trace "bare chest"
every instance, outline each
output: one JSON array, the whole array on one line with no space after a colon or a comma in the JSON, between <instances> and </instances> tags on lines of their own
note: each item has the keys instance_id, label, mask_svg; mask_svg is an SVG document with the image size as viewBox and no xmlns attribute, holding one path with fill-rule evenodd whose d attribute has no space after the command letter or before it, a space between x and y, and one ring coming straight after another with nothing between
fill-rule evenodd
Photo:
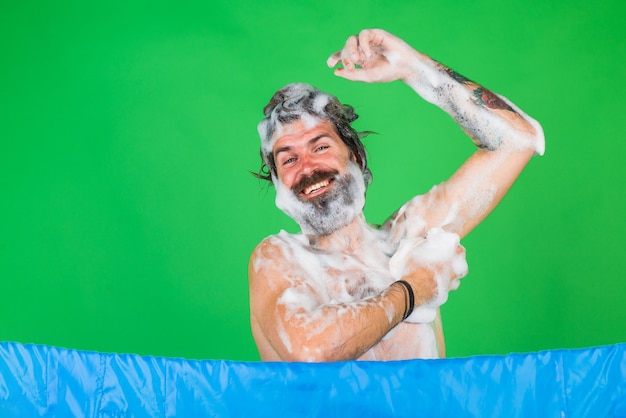
<instances>
[{"instance_id":1,"label":"bare chest","mask_svg":"<svg viewBox=\"0 0 626 418\"><path fill-rule=\"evenodd\" d=\"M378 294L390 285L393 280L388 265L389 258L382 254L365 259L357 256L344 254L339 257L342 261L336 262L335 258L319 257L319 268L316 273L318 277L310 277L310 279L317 287L329 302L351 302L364 299Z\"/></svg>"}]
</instances>

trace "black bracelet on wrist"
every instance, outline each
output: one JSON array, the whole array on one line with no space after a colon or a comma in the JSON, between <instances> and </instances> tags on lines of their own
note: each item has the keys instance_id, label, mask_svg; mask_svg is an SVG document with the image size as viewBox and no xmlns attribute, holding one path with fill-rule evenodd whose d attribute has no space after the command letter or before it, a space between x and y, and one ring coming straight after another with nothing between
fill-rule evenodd
<instances>
[{"instance_id":1,"label":"black bracelet on wrist","mask_svg":"<svg viewBox=\"0 0 626 418\"><path fill-rule=\"evenodd\" d=\"M403 280L399 280L394 283L401 284L406 290L406 295L408 298L408 302L405 298L405 305L406 307L403 319L404 320L410 316L414 309L414 305L415 301L414 294L413 290L411 286L407 281Z\"/></svg>"}]
</instances>

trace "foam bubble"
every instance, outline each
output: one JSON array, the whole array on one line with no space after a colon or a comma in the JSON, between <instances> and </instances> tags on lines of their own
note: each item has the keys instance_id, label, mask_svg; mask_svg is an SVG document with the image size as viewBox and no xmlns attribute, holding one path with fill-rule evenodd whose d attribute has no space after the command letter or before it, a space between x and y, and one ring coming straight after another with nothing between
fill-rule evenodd
<instances>
[{"instance_id":1,"label":"foam bubble","mask_svg":"<svg viewBox=\"0 0 626 418\"><path fill-rule=\"evenodd\" d=\"M281 131L284 125L292 122L297 119L304 120L307 126L312 127L321 120L323 115L325 115L325 107L334 97L306 83L293 83L285 86L278 91L274 96L270 104L264 109L265 115L264 119L260 122L257 128L261 141L261 145L262 155L264 159L272 153L275 142L281 135Z\"/></svg>"},{"instance_id":2,"label":"foam bubble","mask_svg":"<svg viewBox=\"0 0 626 418\"><path fill-rule=\"evenodd\" d=\"M429 59L422 59L415 64L413 70L413 76L406 80L407 84L423 98L446 111L479 146L490 150L501 149L509 151L519 151L532 148L538 155L543 155L545 148L545 143L543 131L539 123L525 113L502 95L494 94L512 109L519 117L510 112L506 118L501 114L502 110L494 110L478 104L474 92L465 85L452 79L444 67Z\"/></svg>"},{"instance_id":3,"label":"foam bubble","mask_svg":"<svg viewBox=\"0 0 626 418\"><path fill-rule=\"evenodd\" d=\"M361 215L356 218L359 247L354 249L342 242L335 242L334 247L327 249L319 248L312 237L301 234L290 234L284 231L269 238L274 246L281 248L288 262L287 275L281 279L289 281L288 290L282 293L277 303L285 309L285 316L303 332L306 339L311 339L332 325L340 323L339 319L347 315L357 316L361 308L386 289L400 276L396 269L405 267L391 267L402 258L410 258L430 266L444 260L452 260L451 269L457 273L467 269L464 259L450 256L458 244L458 236L439 229L432 229L424 238L414 239L419 249L419 256L409 248L409 240L405 240L400 244L392 242L390 230L374 228L366 223L365 218ZM364 355L362 359L388 358L390 352L394 358L437 358L438 352L435 325L437 310L433 305L422 310L418 308L413 316L408 319L414 323L398 325L382 341ZM280 325L278 335L286 349L291 352L295 344ZM254 264L254 269L263 269L265 263L274 263L269 258ZM443 303L447 294L447 288L445 293L439 294L437 303ZM394 316L394 311L387 310L389 323ZM310 352L303 357L315 359L314 353ZM341 339L342 330L338 329L337 338ZM440 270L439 275L444 276L444 272Z\"/></svg>"},{"instance_id":4,"label":"foam bubble","mask_svg":"<svg viewBox=\"0 0 626 418\"><path fill-rule=\"evenodd\" d=\"M365 182L360 168L350 160L348 167L348 172L336 178L330 190L313 203L301 200L277 178L273 178L276 189L276 206L297 222L304 234L320 235L325 236L347 225L362 211L365 203Z\"/></svg>"},{"instance_id":5,"label":"foam bubble","mask_svg":"<svg viewBox=\"0 0 626 418\"><path fill-rule=\"evenodd\" d=\"M429 230L425 238L419 237L402 240L397 251L389 262L390 271L397 281L411 272L411 266L416 265L431 268L435 273L435 279L437 283L437 291L433 298L415 309L411 315L404 321L411 322L432 322L438 314L437 308L447 301L449 291L458 288L459 280L451 282L449 277L462 277L467 274L468 268L464 254L457 253L457 248L460 242L460 238L457 234L444 231L442 228L437 227Z\"/></svg>"},{"instance_id":6,"label":"foam bubble","mask_svg":"<svg viewBox=\"0 0 626 418\"><path fill-rule=\"evenodd\" d=\"M276 302L285 308L287 318L297 323L307 339L314 337L343 316L357 314L364 301L376 296L389 287L393 280L387 265L390 254L396 249L386 241L386 234L366 224L363 217L357 218L363 233L361 237L362 250L355 254L351 254L341 251L325 251L316 248L307 237L301 234L289 234L284 231L270 238L273 245L283 249L289 260L294 260L289 265L289 275L283 278L291 283ZM293 345L287 334L279 332L279 338L290 353ZM264 264L273 262L266 259L254 265L254 268L264 268ZM393 320L393 312L387 312L389 321Z\"/></svg>"}]
</instances>

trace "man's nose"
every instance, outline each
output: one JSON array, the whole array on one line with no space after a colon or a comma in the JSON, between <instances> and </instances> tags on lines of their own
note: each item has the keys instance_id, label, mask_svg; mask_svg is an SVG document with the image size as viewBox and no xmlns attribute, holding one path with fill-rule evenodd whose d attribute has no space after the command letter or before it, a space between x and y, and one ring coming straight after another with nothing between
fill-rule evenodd
<instances>
[{"instance_id":1,"label":"man's nose","mask_svg":"<svg viewBox=\"0 0 626 418\"><path fill-rule=\"evenodd\" d=\"M303 155L305 156L301 156L300 162L301 174L309 176L310 175L317 169L314 159L307 155Z\"/></svg>"}]
</instances>

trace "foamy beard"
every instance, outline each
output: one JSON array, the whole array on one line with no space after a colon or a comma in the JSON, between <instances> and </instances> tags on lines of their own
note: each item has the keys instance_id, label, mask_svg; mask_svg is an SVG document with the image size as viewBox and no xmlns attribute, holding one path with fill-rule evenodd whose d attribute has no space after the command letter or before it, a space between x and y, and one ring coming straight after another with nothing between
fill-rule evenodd
<instances>
[{"instance_id":1,"label":"foamy beard","mask_svg":"<svg viewBox=\"0 0 626 418\"><path fill-rule=\"evenodd\" d=\"M276 206L295 221L300 227L304 234L311 235L326 236L349 224L354 218L362 212L365 202L365 182L362 171L354 162L349 161L347 173L336 176L326 192L310 201L302 199L276 177L272 178L276 191Z\"/></svg>"}]
</instances>

